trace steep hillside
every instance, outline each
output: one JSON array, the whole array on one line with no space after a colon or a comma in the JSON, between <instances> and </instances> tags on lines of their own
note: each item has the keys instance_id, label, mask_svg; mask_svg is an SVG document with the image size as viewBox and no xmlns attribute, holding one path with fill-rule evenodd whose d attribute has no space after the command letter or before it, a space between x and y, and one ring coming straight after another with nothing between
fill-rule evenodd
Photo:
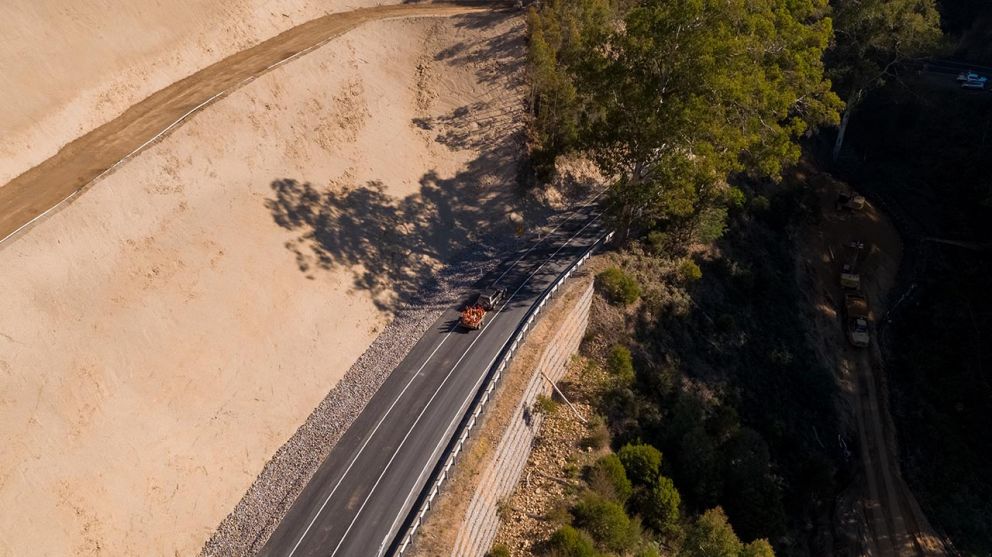
<instances>
[{"instance_id":1,"label":"steep hillside","mask_svg":"<svg viewBox=\"0 0 992 557\"><path fill-rule=\"evenodd\" d=\"M470 244L516 227L504 215L516 206L515 185L523 105L517 69L522 55L521 20L493 14L443 19L388 20L362 26L310 54L265 75L195 116L177 131L96 184L75 201L0 249L0 283L9 295L0 297L0 417L4 450L0 459L0 506L18 510L0 523L0 555L66 554L194 554L249 487L268 459L297 429L393 316L392 312Z\"/></svg>"}]
</instances>

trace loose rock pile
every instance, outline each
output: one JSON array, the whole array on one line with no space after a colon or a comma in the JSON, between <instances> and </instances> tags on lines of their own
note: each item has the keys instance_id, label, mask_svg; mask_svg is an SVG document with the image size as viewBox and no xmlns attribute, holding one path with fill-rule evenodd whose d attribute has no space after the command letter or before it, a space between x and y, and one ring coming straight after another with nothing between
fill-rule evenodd
<instances>
[{"instance_id":1,"label":"loose rock pile","mask_svg":"<svg viewBox=\"0 0 992 557\"><path fill-rule=\"evenodd\" d=\"M590 426L580 423L566 406L560 405L544 421L525 469L514 493L502 507L508 510L501 517L501 524L493 545L505 545L515 557L537 554L539 545L550 538L551 534L568 519L568 503L582 487L581 470L601 455L601 451L587 451L580 448L581 441L591 433ZM568 396L582 416L591 417L596 412L591 403L596 387L603 382L603 371L587 368L582 361L572 361L562 383L569 382Z\"/></svg>"}]
</instances>

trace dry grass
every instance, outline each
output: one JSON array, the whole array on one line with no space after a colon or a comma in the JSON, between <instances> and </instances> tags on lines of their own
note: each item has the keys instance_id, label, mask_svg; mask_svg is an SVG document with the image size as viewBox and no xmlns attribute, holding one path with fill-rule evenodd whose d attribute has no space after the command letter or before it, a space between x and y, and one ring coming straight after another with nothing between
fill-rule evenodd
<instances>
[{"instance_id":1,"label":"dry grass","mask_svg":"<svg viewBox=\"0 0 992 557\"><path fill-rule=\"evenodd\" d=\"M507 547L513 556L526 556L538 553L540 544L548 539L556 529L570 520L569 508L582 489L581 472L609 450L607 446L583 449L587 439L602 425L595 416L595 402L609 378L604 369L591 360L580 356L572 360L565 375L559 384L582 415L590 418L588 424L581 423L566 409L562 407L548 417L542 427L516 490L507 500L507 506L512 510L500 526L494 543Z\"/></svg>"},{"instance_id":2,"label":"dry grass","mask_svg":"<svg viewBox=\"0 0 992 557\"><path fill-rule=\"evenodd\" d=\"M497 447L531 378L535 366L548 342L561 326L564 319L592 280L592 274L587 271L568 283L560 295L549 304L543 316L521 346L494 394L493 401L484 413L481 424L475 428L450 479L446 482L433 509L418 532L412 554L416 557L451 555L457 535L482 473L493 459Z\"/></svg>"}]
</instances>

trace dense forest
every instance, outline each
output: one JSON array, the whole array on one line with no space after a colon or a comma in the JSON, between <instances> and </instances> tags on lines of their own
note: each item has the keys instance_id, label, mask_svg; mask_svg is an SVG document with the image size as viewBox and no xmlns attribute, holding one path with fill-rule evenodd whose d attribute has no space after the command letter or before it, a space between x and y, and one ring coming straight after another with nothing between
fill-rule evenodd
<instances>
[{"instance_id":1,"label":"dense forest","mask_svg":"<svg viewBox=\"0 0 992 557\"><path fill-rule=\"evenodd\" d=\"M769 0L758 2L627 0L549 0L530 10L531 159L538 184L550 179L562 154L591 158L610 181L608 211L621 240L611 267L597 278L598 289L615 307L614 327L601 327L598 359L615 377L602 391L600 406L615 451L586 471L587 491L577 494L565 523L546 544L548 554L814 555L851 551L833 536L837 499L852 480L851 463L830 440L839 437L835 380L814 354L796 277L795 230L812 219L809 189L795 167L803 159L844 179L891 215L907 245L900 275L898 310L880 327L905 474L933 522L964 553L992 553L992 483L989 479L990 433L982 426L992 395L985 373L990 363L984 335L992 326L992 299L987 289L991 244L988 227L992 182L986 169L992 98L933 83L926 69L927 60L955 57L976 64L992 64L987 46L992 27L980 1L941 5L925 0Z\"/></svg>"},{"instance_id":2,"label":"dense forest","mask_svg":"<svg viewBox=\"0 0 992 557\"><path fill-rule=\"evenodd\" d=\"M900 296L905 295L882 338L888 359L893 411L898 431L904 473L931 520L949 535L957 549L967 554L992 555L992 432L985 422L992 413L992 351L989 340L992 329L992 227L992 175L992 100L987 92L969 94L943 84L926 72L907 71L866 98L863 110L849 130L850 148L836 170L869 196L882 202L906 243L906 256L901 272ZM991 66L992 7L986 2L946 2L941 11L947 36L943 55L979 66Z\"/></svg>"}]
</instances>

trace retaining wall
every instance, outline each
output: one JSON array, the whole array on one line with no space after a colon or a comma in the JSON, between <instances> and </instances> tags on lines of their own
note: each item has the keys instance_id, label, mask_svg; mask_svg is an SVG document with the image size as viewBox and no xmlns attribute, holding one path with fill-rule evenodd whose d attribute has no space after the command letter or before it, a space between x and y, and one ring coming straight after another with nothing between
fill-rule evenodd
<instances>
[{"instance_id":1,"label":"retaining wall","mask_svg":"<svg viewBox=\"0 0 992 557\"><path fill-rule=\"evenodd\" d=\"M493 459L483 472L459 529L452 555L459 557L483 557L490 548L500 522L498 510L498 502L512 493L518 481L529 456L533 440L543 421L543 416L531 412L531 407L539 395L550 395L552 388L543 375L557 381L564 375L568 361L577 351L587 328L589 313L594 287L591 282L548 342L531 374L531 378L496 449Z\"/></svg>"}]
</instances>

